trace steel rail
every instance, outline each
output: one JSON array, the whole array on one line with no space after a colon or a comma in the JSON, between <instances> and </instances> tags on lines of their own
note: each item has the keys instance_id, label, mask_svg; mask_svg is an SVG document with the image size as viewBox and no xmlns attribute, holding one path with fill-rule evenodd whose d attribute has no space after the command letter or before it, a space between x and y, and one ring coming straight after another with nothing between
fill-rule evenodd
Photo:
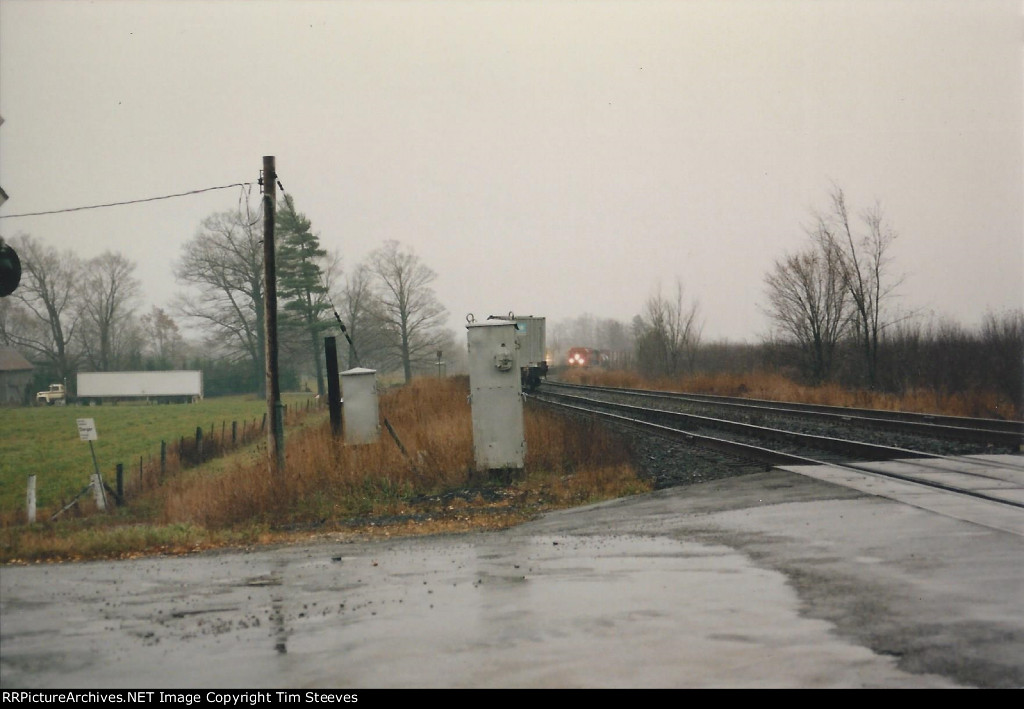
<instances>
[{"instance_id":1,"label":"steel rail","mask_svg":"<svg viewBox=\"0 0 1024 709\"><path fill-rule=\"evenodd\" d=\"M586 391L595 391L680 402L709 404L735 411L767 413L816 420L826 420L870 428L916 434L948 440L997 445L1020 449L1024 443L1024 422L989 419L979 419L842 407L691 394L649 390L579 385L548 381L551 386Z\"/></svg>"},{"instance_id":2,"label":"steel rail","mask_svg":"<svg viewBox=\"0 0 1024 709\"><path fill-rule=\"evenodd\" d=\"M841 438L804 433L681 412L668 411L606 401L568 394L546 394L544 395L578 403L587 408L602 407L633 415L639 420L669 422L673 425L693 425L771 440L778 440L845 455L852 455L874 460L886 460L896 457L911 458L932 456L928 453L896 447L850 440Z\"/></svg>"},{"instance_id":3,"label":"steel rail","mask_svg":"<svg viewBox=\"0 0 1024 709\"><path fill-rule=\"evenodd\" d=\"M999 504L1024 509L1024 504L994 497L978 491L888 471L884 472L850 462L827 461L747 443L706 435L643 419L596 409L594 405L630 413L652 414L656 418L665 417L685 420L710 421L728 424L731 429L772 438L779 434L792 442L803 439L816 445L834 445L846 452L868 453L870 460L891 460L894 453L899 458L914 458L922 461L947 458L918 451L785 431L722 420L600 401L575 396L545 393L525 395L527 399L564 410L642 430L647 433L682 441L731 456L766 464L771 467L784 464L801 465L824 465L839 469L885 478L889 478L972 497Z\"/></svg>"}]
</instances>

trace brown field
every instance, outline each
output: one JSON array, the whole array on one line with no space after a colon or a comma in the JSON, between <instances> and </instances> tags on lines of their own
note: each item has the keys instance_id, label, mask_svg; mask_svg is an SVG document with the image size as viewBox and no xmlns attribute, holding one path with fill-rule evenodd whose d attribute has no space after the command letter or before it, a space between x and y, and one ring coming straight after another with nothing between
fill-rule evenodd
<instances>
[{"instance_id":1,"label":"brown field","mask_svg":"<svg viewBox=\"0 0 1024 709\"><path fill-rule=\"evenodd\" d=\"M676 379L646 380L633 372L592 369L588 370L572 370L565 373L564 380L576 383L604 386L638 388L826 405L938 414L956 416L1021 420L1021 413L1009 398L994 392L985 391L949 394L928 390L914 390L900 395L874 391L848 389L833 383L816 386L800 385L777 373L761 372L738 374L693 375Z\"/></svg>"},{"instance_id":2,"label":"brown field","mask_svg":"<svg viewBox=\"0 0 1024 709\"><path fill-rule=\"evenodd\" d=\"M528 408L525 414L527 453L525 470L513 479L490 479L473 473L472 427L466 378L422 379L384 393L380 400L381 414L395 431L406 453L384 429L377 442L353 447L332 436L326 415L297 429L286 430L286 461L284 474L270 474L263 442L203 466L185 470L141 491L112 514L100 514L86 498L63 519L27 525L21 520L8 518L0 531L0 562L132 556L147 553L179 553L217 546L257 544L332 533L381 535L427 533L510 526L542 511L646 491L651 487L639 479L629 460L628 445L608 432Z\"/></svg>"},{"instance_id":3,"label":"brown field","mask_svg":"<svg viewBox=\"0 0 1024 709\"><path fill-rule=\"evenodd\" d=\"M473 471L472 429L466 377L445 379L425 378L384 392L380 400L381 416L389 422L405 450L383 428L378 442L352 446L331 435L326 413L321 410L290 421L286 430L286 471L270 474L263 441L140 487L115 512L102 514L85 498L62 519L26 525L23 514L6 514L0 522L0 562L13 563L189 552L212 547L253 545L328 535L391 536L499 528L522 522L543 511L648 491L651 484L639 478L631 460L630 443L598 426L571 421L527 405L525 415L527 454L525 469L512 480L483 477ZM842 389L836 386L805 387L773 374L703 376L673 381L645 381L627 372L591 371L566 374L574 381L601 385L695 392L775 400L977 416L1017 417L1017 411L994 395L945 396L918 391L903 397Z\"/></svg>"}]
</instances>

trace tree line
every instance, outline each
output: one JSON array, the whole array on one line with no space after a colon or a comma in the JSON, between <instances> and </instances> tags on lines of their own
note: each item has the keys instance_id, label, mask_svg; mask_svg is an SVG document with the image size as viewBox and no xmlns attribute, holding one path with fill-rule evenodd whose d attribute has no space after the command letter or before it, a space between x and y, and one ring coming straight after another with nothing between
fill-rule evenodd
<instances>
[{"instance_id":1,"label":"tree line","mask_svg":"<svg viewBox=\"0 0 1024 709\"><path fill-rule=\"evenodd\" d=\"M183 246L173 272L183 290L168 306L143 310L143 295L135 264L122 254L108 251L92 259L82 259L70 249L62 252L24 233L8 240L20 257L23 272L18 289L0 301L0 344L20 350L36 367L36 386L52 381L74 382L74 372L202 368L207 395L264 391L264 279L262 219L242 208L210 214ZM446 313L431 288L437 274L398 241L388 241L345 274L339 254L323 249L309 219L297 210L292 195L285 194L275 212L275 229L282 386L293 389L304 374L311 377L318 393L325 393L324 335L339 335L341 367L361 366L386 371L401 371L407 382L419 370L434 366L437 350L455 352L454 335L442 327ZM190 325L199 336L184 336L184 325Z\"/></svg>"},{"instance_id":2,"label":"tree line","mask_svg":"<svg viewBox=\"0 0 1024 709\"><path fill-rule=\"evenodd\" d=\"M975 331L951 322L928 322L892 307L903 276L894 270L890 250L897 236L878 205L854 214L840 188L832 188L827 209L815 215L803 248L777 258L764 278L765 298L762 307L772 327L756 345L703 342L699 300L687 298L680 280L667 293L658 285L629 324L586 314L562 323L549 323L548 349L563 353L571 346L589 346L613 354L613 364L652 377L674 377L705 371L779 370L806 383L838 382L850 386L896 392L922 387L952 394L977 388L999 392L1024 408L1024 310L988 315ZM0 343L17 348L38 366L38 383L69 381L79 368L98 371L181 368L202 369L207 393L261 392L264 382L262 221L243 208L210 214L183 247L173 273L184 289L167 307L144 310L134 263L112 251L88 260L52 248L25 234L10 240L21 256L23 272L20 288L0 301ZM295 388L303 374L310 377L321 395L325 390L322 339L328 334L338 335L343 368L362 366L400 374L407 382L416 372L435 373L437 350L452 358L465 349L442 324L447 313L430 287L437 275L399 241L388 241L345 273L340 256L322 247L309 219L297 210L293 197L286 193L275 211L282 387ZM185 338L181 326L187 323L201 336Z\"/></svg>"},{"instance_id":3,"label":"tree line","mask_svg":"<svg viewBox=\"0 0 1024 709\"><path fill-rule=\"evenodd\" d=\"M896 271L890 250L898 235L878 204L855 213L841 188L833 186L826 209L814 215L812 226L805 228L806 244L798 252L778 257L764 278L765 299L761 306L771 326L757 344L702 343L699 301L686 301L680 281L667 297L659 286L645 303L642 313L634 317L631 325L587 315L553 326L550 340L560 352L571 346L588 346L616 353L620 362L644 375L657 378L716 372L780 371L806 384L837 382L846 386L897 393L926 388L949 395L982 390L1007 396L1019 409L1024 408L1024 309L987 314L974 330L948 320L928 321L916 313L898 312L893 305L904 276Z\"/></svg>"},{"instance_id":4,"label":"tree line","mask_svg":"<svg viewBox=\"0 0 1024 709\"><path fill-rule=\"evenodd\" d=\"M900 312L893 306L904 277L895 268L890 250L898 236L878 203L854 214L841 188L833 186L826 209L816 214L812 227L805 229L807 240L804 249L777 259L765 279L767 312L775 328L766 339L767 349L793 374L813 384L834 380L845 385L898 393L925 388L949 394L983 390L1005 395L1020 408L1024 401L1024 309L985 314L979 326L972 330L948 320L926 321L914 312Z\"/></svg>"}]
</instances>

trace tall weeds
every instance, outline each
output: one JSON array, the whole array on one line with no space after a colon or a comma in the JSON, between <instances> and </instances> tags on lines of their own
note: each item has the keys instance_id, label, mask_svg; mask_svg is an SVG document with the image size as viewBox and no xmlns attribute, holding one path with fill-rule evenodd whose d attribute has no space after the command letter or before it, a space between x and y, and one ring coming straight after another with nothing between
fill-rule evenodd
<instances>
[{"instance_id":1,"label":"tall weeds","mask_svg":"<svg viewBox=\"0 0 1024 709\"><path fill-rule=\"evenodd\" d=\"M920 388L894 393L848 388L834 382L813 386L800 384L779 373L769 372L696 374L672 379L644 379L635 373L593 369L566 372L565 380L591 385L651 389L826 405L985 418L1020 419L1021 413L1009 397L990 391L945 392Z\"/></svg>"},{"instance_id":2,"label":"tall weeds","mask_svg":"<svg viewBox=\"0 0 1024 709\"><path fill-rule=\"evenodd\" d=\"M381 417L392 425L397 441L384 427L377 442L347 446L341 438L332 437L328 421L286 439L286 471L272 476L261 452L239 461L215 476L177 480L164 487L161 523L192 523L214 528L243 523L279 525L320 523L358 516L394 514L403 509L411 498L469 485L473 468L473 442L467 379L421 379L384 393L380 399ZM526 411L526 478L576 500L640 489L623 444L585 424L564 420L542 411Z\"/></svg>"},{"instance_id":3,"label":"tall weeds","mask_svg":"<svg viewBox=\"0 0 1024 709\"><path fill-rule=\"evenodd\" d=\"M524 413L527 453L524 473L511 482L474 474L472 428L467 378L413 380L411 384L381 393L380 417L390 423L398 441L383 426L377 442L351 446L332 434L326 416L285 427L285 471L270 473L264 442L230 457L167 476L130 499L130 504L113 515L96 514L31 525L11 525L0 528L0 561L134 555L140 553L189 551L222 544L253 543L273 539L290 530L336 529L368 519L431 519L401 533L424 533L508 526L540 511L650 490L650 485L639 480L629 460L629 443L593 424L567 419L528 405ZM92 504L83 499L82 512Z\"/></svg>"}]
</instances>

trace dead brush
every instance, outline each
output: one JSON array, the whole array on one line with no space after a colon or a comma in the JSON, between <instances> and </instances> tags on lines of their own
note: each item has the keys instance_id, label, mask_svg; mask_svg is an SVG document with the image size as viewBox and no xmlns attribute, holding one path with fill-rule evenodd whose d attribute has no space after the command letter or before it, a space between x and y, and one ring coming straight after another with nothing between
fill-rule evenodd
<instances>
[{"instance_id":1,"label":"dead brush","mask_svg":"<svg viewBox=\"0 0 1024 709\"><path fill-rule=\"evenodd\" d=\"M175 480L166 486L162 517L164 523L193 523L217 529L242 522L273 526L321 524L348 518L403 513L412 499L469 486L473 467L473 442L467 378L414 380L410 385L386 391L380 398L381 417L390 423L402 447L383 428L376 442L347 446L341 438L332 437L327 421L286 438L286 469L282 475L271 475L261 449L213 476ZM564 504L641 489L628 459L628 447L593 423L568 420L527 406L525 421L527 446L526 475L517 494Z\"/></svg>"},{"instance_id":2,"label":"dead brush","mask_svg":"<svg viewBox=\"0 0 1024 709\"><path fill-rule=\"evenodd\" d=\"M1019 420L1022 414L1007 396L989 391L978 391L950 393L932 390L913 389L900 393L893 393L847 388L833 382L812 386L799 384L781 374L770 372L699 374L674 378L644 379L631 375L624 377L619 372L594 370L586 372L575 372L565 380L601 386L614 386L761 399L858 408L940 414L944 415Z\"/></svg>"},{"instance_id":3,"label":"dead brush","mask_svg":"<svg viewBox=\"0 0 1024 709\"><path fill-rule=\"evenodd\" d=\"M612 434L604 426L586 419L569 419L539 408L529 407L525 423L527 444L526 464L528 468L538 470L558 470L571 473L579 469L597 465L614 465L628 463L630 454L620 437Z\"/></svg>"},{"instance_id":4,"label":"dead brush","mask_svg":"<svg viewBox=\"0 0 1024 709\"><path fill-rule=\"evenodd\" d=\"M0 528L0 561L132 556L149 553L183 553L217 546L285 541L295 534L358 529L361 534L382 536L498 529L522 522L539 512L647 490L628 461L628 444L594 423L564 418L528 404L524 413L527 453L525 473L503 481L499 476L475 474L468 380L463 378L417 380L408 386L386 390L380 397L380 415L392 424L405 452L383 428L376 442L351 446L332 434L327 417L286 427L284 472L269 471L265 441L198 467L177 471L178 461L170 458L166 475L141 488L129 506L109 515L71 513L62 522Z\"/></svg>"},{"instance_id":5,"label":"dead brush","mask_svg":"<svg viewBox=\"0 0 1024 709\"><path fill-rule=\"evenodd\" d=\"M632 463L631 447L624 437L594 421L566 418L538 408L528 407L525 423L527 444L526 464L527 478L520 490L526 500L553 506L568 506L651 490L649 484L640 480Z\"/></svg>"},{"instance_id":6,"label":"dead brush","mask_svg":"<svg viewBox=\"0 0 1024 709\"><path fill-rule=\"evenodd\" d=\"M217 528L244 520L272 525L317 523L355 515L391 514L400 509L406 497L464 483L473 458L467 381L466 380L416 380L407 386L386 391L380 398L381 414L394 428L402 449L384 428L375 442L347 446L343 439L332 436L328 421L285 438L285 473L272 476L261 454L239 461L215 477L194 479L168 486L162 517L165 523L188 521Z\"/></svg>"}]
</instances>

